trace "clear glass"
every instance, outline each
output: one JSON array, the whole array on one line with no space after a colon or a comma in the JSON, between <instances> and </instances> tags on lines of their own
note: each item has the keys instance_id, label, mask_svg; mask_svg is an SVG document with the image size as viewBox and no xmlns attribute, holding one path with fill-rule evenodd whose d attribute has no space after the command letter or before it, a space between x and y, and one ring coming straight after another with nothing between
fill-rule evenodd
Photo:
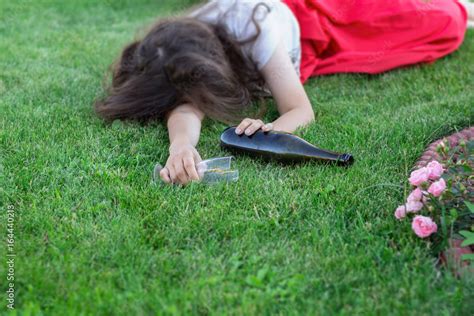
<instances>
[{"instance_id":1,"label":"clear glass","mask_svg":"<svg viewBox=\"0 0 474 316\"><path fill-rule=\"evenodd\" d=\"M153 175L153 182L155 183L159 183L161 182L160 171L164 168L160 165L162 164L156 164L154 168Z\"/></svg>"},{"instance_id":2,"label":"clear glass","mask_svg":"<svg viewBox=\"0 0 474 316\"><path fill-rule=\"evenodd\" d=\"M205 172L203 177L201 180L202 183L207 184L225 183L234 182L238 180L239 178L239 174L238 170L214 170L209 172Z\"/></svg>"},{"instance_id":3,"label":"clear glass","mask_svg":"<svg viewBox=\"0 0 474 316\"><path fill-rule=\"evenodd\" d=\"M205 172L210 172L214 170L228 170L230 169L233 157L229 156L231 157L221 157L205 160L197 164L197 170L200 176L203 176Z\"/></svg>"}]
</instances>

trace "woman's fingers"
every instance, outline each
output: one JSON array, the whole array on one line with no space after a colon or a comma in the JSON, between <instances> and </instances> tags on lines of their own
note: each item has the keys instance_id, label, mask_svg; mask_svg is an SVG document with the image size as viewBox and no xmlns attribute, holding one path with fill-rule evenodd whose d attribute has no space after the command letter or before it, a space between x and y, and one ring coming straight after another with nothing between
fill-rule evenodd
<instances>
[{"instance_id":1,"label":"woman's fingers","mask_svg":"<svg viewBox=\"0 0 474 316\"><path fill-rule=\"evenodd\" d=\"M187 173L184 167L183 161L181 160L180 160L175 163L174 168L176 173L177 183L181 184L185 184L188 182L189 182Z\"/></svg>"},{"instance_id":2,"label":"woman's fingers","mask_svg":"<svg viewBox=\"0 0 474 316\"><path fill-rule=\"evenodd\" d=\"M187 184L192 181L196 181L200 179L199 175L197 171L196 164L193 155L187 155L176 161L171 169L173 183L178 183L183 185Z\"/></svg>"},{"instance_id":3,"label":"woman's fingers","mask_svg":"<svg viewBox=\"0 0 474 316\"><path fill-rule=\"evenodd\" d=\"M183 165L188 177L188 180L192 181L194 180L195 181L199 180L199 176L197 171L196 169L196 165L194 160L193 157L185 157L183 160Z\"/></svg>"},{"instance_id":4,"label":"woman's fingers","mask_svg":"<svg viewBox=\"0 0 474 316\"><path fill-rule=\"evenodd\" d=\"M198 151L196 149L193 156L194 156L194 161L196 166L198 166L196 165L202 161L202 159Z\"/></svg>"},{"instance_id":5,"label":"woman's fingers","mask_svg":"<svg viewBox=\"0 0 474 316\"><path fill-rule=\"evenodd\" d=\"M174 184L178 183L178 179L173 165L170 165L166 167L169 171L169 176L171 181L170 184Z\"/></svg>"},{"instance_id":6,"label":"woman's fingers","mask_svg":"<svg viewBox=\"0 0 474 316\"><path fill-rule=\"evenodd\" d=\"M235 130L238 135L242 135L240 134L244 133L248 126L250 126L252 124L253 120L246 118L237 126L236 130Z\"/></svg>"},{"instance_id":7,"label":"woman's fingers","mask_svg":"<svg viewBox=\"0 0 474 316\"><path fill-rule=\"evenodd\" d=\"M165 182L169 184L181 184L183 185L188 183L189 182L187 173L182 164L181 163L181 167L178 163L178 165L170 165L169 167L165 167L160 173L160 175ZM165 169L169 171L166 172Z\"/></svg>"},{"instance_id":8,"label":"woman's fingers","mask_svg":"<svg viewBox=\"0 0 474 316\"><path fill-rule=\"evenodd\" d=\"M254 134L257 131L266 125L260 120L255 120L247 118L246 117L236 128L236 132L239 136L240 135L244 133L249 136Z\"/></svg>"},{"instance_id":9,"label":"woman's fingers","mask_svg":"<svg viewBox=\"0 0 474 316\"><path fill-rule=\"evenodd\" d=\"M249 136L252 135L258 130L264 126L264 123L260 120L255 120L246 128L245 133L245 134Z\"/></svg>"},{"instance_id":10,"label":"woman's fingers","mask_svg":"<svg viewBox=\"0 0 474 316\"><path fill-rule=\"evenodd\" d=\"M171 184L172 182L168 168L164 167L160 172L160 176L162 180L166 183Z\"/></svg>"},{"instance_id":11,"label":"woman's fingers","mask_svg":"<svg viewBox=\"0 0 474 316\"><path fill-rule=\"evenodd\" d=\"M182 149L176 153L172 153L168 159L166 164L164 168L160 171L160 176L165 182L173 184L178 184L185 185L192 181L196 181L200 179L199 174L197 168L197 164L201 161L201 157L195 148L191 146Z\"/></svg>"},{"instance_id":12,"label":"woman's fingers","mask_svg":"<svg viewBox=\"0 0 474 316\"><path fill-rule=\"evenodd\" d=\"M262 128L262 129L264 132L268 132L273 130L273 125L272 123L269 123L265 124Z\"/></svg>"}]
</instances>

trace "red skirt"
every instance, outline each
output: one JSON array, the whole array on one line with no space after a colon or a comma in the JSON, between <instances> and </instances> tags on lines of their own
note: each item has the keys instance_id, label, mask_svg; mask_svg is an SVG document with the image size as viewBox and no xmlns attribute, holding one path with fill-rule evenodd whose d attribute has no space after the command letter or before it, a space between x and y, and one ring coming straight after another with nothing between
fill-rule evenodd
<instances>
[{"instance_id":1,"label":"red skirt","mask_svg":"<svg viewBox=\"0 0 474 316\"><path fill-rule=\"evenodd\" d=\"M339 73L362 73L377 74L398 67L420 63L432 62L454 51L462 44L466 30L467 16L465 8L456 0L282 0L292 11L298 20L301 31L302 58L301 69L301 81L305 82L309 77L320 75Z\"/></svg>"}]
</instances>

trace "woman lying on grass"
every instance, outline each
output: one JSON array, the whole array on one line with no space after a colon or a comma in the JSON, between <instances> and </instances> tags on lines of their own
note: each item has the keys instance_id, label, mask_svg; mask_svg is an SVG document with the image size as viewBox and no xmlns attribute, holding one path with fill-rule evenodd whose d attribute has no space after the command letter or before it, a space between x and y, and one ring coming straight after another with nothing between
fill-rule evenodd
<instances>
[{"instance_id":1,"label":"woman lying on grass","mask_svg":"<svg viewBox=\"0 0 474 316\"><path fill-rule=\"evenodd\" d=\"M213 0L191 12L186 16L159 21L144 38L127 45L114 68L112 84L105 99L96 102L96 113L106 120L127 119L142 121L165 119L170 137L169 157L161 173L164 182L184 184L199 178L195 165L202 159L195 148L198 142L202 120L206 116L227 123L240 122L236 130L238 134L250 135L261 129L265 131L275 130L290 132L313 121L315 116L302 84L312 76L340 73L366 73L373 74L412 64L432 62L456 50L462 44L468 20L466 9L470 9L472 19L472 4L462 4L456 0L396 0L390 1L348 0L268 0L262 1L240 0ZM269 90L276 102L280 117L267 125L259 119L243 118L251 102Z\"/></svg>"}]
</instances>

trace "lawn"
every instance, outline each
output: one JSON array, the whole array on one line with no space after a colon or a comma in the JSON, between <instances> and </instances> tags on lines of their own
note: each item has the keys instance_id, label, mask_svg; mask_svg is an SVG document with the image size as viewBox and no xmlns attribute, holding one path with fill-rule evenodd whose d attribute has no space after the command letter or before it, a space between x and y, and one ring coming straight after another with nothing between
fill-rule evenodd
<instances>
[{"instance_id":1,"label":"lawn","mask_svg":"<svg viewBox=\"0 0 474 316\"><path fill-rule=\"evenodd\" d=\"M17 314L62 315L234 314L239 315L282 314L339 315L472 315L474 311L474 280L460 280L437 268L428 243L415 237L407 222L396 222L392 212L406 195L406 176L428 142L472 124L474 117L474 32L470 31L460 51L434 64L403 69L377 76L347 75L319 77L305 85L317 115L317 122L297 134L324 148L353 153L357 161L351 169L315 164L285 166L238 157L236 163L242 177L236 184L211 186L195 184L183 188L151 185L150 178L154 163L166 161L168 148L167 130L157 123L142 126L130 123L105 124L93 114L92 101L102 93L101 83L107 68L123 46L159 16L172 14L191 1L153 0L88 1L0 1L0 167L1 245L0 286L2 297L0 311L6 314L7 265L6 240L7 206L15 206L15 306ZM219 147L218 138L225 125L206 120L198 148L203 158L227 155ZM265 119L275 118L275 109Z\"/></svg>"}]
</instances>

